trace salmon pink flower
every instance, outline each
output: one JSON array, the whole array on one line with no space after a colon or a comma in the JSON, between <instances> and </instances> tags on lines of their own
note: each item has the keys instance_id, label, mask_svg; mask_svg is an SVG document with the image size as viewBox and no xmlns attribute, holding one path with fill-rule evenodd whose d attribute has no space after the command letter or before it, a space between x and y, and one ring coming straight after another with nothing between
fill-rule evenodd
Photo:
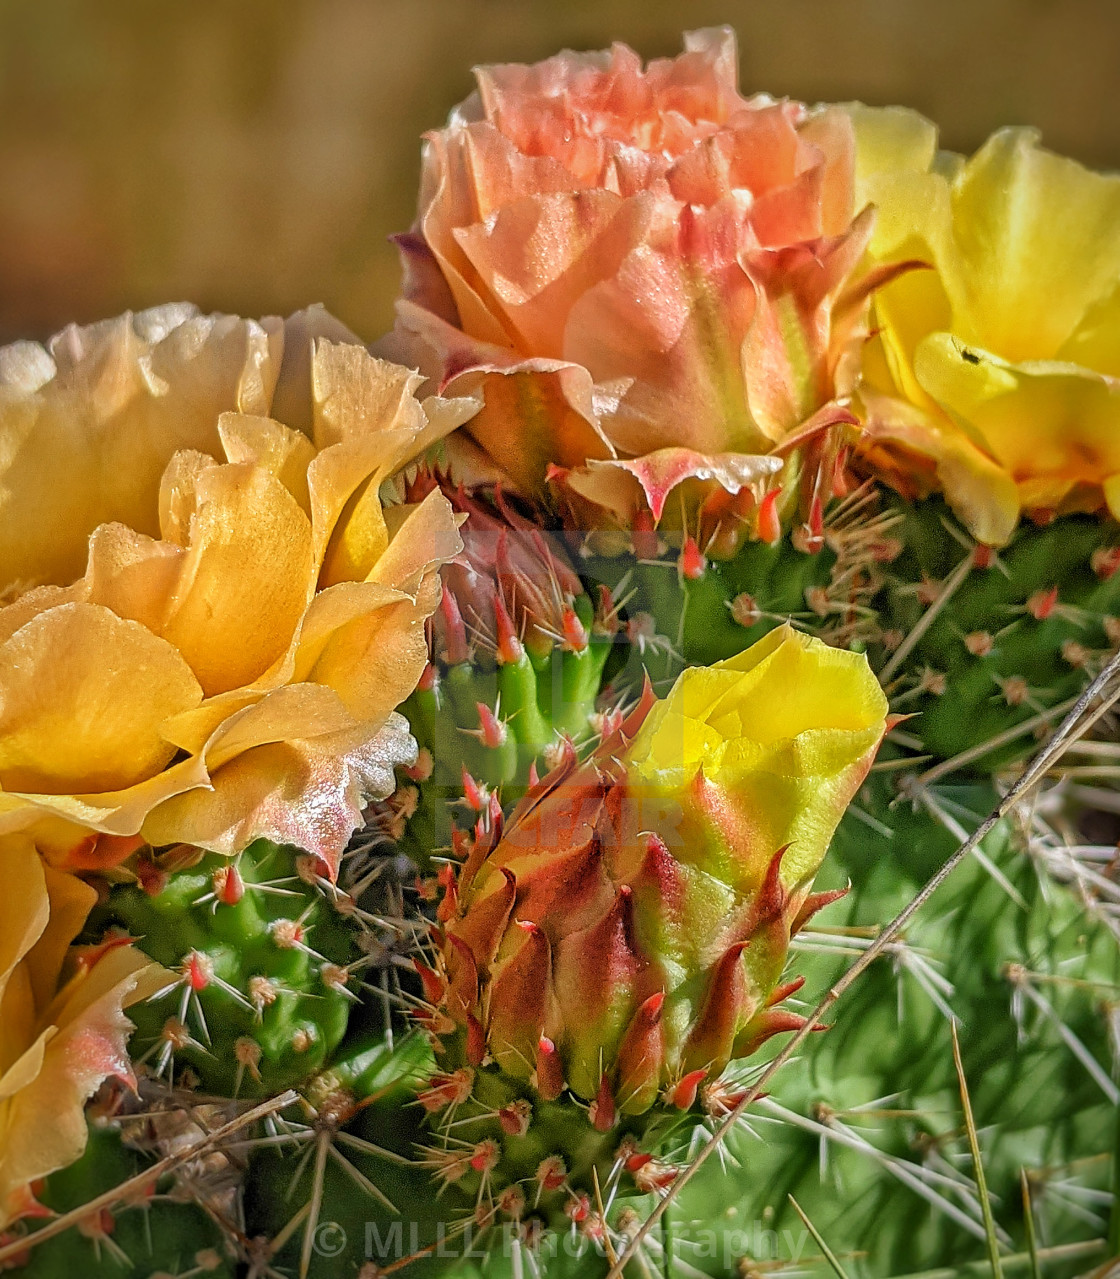
<instances>
[{"instance_id":1,"label":"salmon pink flower","mask_svg":"<svg viewBox=\"0 0 1120 1279\"><path fill-rule=\"evenodd\" d=\"M646 66L624 44L594 55L565 52L536 65L480 67L476 93L453 112L446 128L427 135L418 221L399 241L406 277L395 330L383 349L457 393L483 391L486 405L454 442L462 468L539 493L550 476L602 517L661 519L670 494L682 485L687 507L712 497L743 523L795 447L852 418L844 406L854 386L872 277L855 273L873 224L869 211L853 219L853 133L844 112L739 94L734 34L726 28L688 34L683 55Z\"/></svg>"}]
</instances>

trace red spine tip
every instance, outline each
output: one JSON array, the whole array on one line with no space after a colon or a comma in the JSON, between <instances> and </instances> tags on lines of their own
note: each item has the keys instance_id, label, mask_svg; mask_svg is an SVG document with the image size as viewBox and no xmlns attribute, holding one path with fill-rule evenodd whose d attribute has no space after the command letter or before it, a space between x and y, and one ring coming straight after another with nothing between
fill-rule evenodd
<instances>
[{"instance_id":1,"label":"red spine tip","mask_svg":"<svg viewBox=\"0 0 1120 1279\"><path fill-rule=\"evenodd\" d=\"M780 518L777 509L777 503L781 494L780 486L768 492L763 498L758 508L756 529L757 537L761 541L773 544L780 540L782 532Z\"/></svg>"}]
</instances>

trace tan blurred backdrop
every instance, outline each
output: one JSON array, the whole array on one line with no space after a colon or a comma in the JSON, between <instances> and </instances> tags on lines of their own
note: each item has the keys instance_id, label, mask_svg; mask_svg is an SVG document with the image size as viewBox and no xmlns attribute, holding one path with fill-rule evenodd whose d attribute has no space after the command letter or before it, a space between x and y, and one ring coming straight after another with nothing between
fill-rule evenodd
<instances>
[{"instance_id":1,"label":"tan blurred backdrop","mask_svg":"<svg viewBox=\"0 0 1120 1279\"><path fill-rule=\"evenodd\" d=\"M179 298L248 315L286 311L320 299L369 339L389 325L398 269L386 236L412 220L421 130L438 124L470 87L469 67L474 62L537 59L560 47L595 48L621 38L648 56L675 52L682 28L728 22L740 33L743 87L815 100L848 98L914 104L940 122L947 146L970 148L998 123L1028 123L1040 127L1048 144L1101 167L1120 167L1120 0L537 0L0 0L0 339L45 335L64 324Z\"/></svg>"}]
</instances>

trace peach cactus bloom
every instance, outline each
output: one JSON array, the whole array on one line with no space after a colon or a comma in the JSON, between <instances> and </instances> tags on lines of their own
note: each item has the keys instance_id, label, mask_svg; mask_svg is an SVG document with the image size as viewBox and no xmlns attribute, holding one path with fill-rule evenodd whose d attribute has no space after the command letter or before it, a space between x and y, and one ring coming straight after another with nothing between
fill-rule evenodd
<instances>
[{"instance_id":1,"label":"peach cactus bloom","mask_svg":"<svg viewBox=\"0 0 1120 1279\"><path fill-rule=\"evenodd\" d=\"M881 265L917 257L931 268L895 281L875 295L876 337L867 350L864 388L866 454L888 480L911 495L937 488L973 534L985 544L1006 544L1023 512L1043 516L1106 507L1120 517L1120 176L1096 173L1043 149L1030 129L1001 129L970 158L938 152L936 127L911 110L850 106L858 140L858 192L880 209L869 253Z\"/></svg>"},{"instance_id":2,"label":"peach cactus bloom","mask_svg":"<svg viewBox=\"0 0 1120 1279\"><path fill-rule=\"evenodd\" d=\"M45 866L31 841L20 835L0 836L0 864L3 868L5 891L0 896L0 1228L35 1207L30 1184L79 1157L87 1144L84 1103L106 1077L133 1080L126 1044L131 1027L122 1009L154 994L166 980L166 973L125 942L68 950L72 937L79 931L96 898L96 892L74 876Z\"/></svg>"},{"instance_id":3,"label":"peach cactus bloom","mask_svg":"<svg viewBox=\"0 0 1120 1279\"><path fill-rule=\"evenodd\" d=\"M397 325L382 349L428 374L441 388L484 392L485 406L453 443L462 467L539 493L549 477L624 523L647 509L659 520L671 491L684 484L690 500L741 494L739 519L774 481L791 449L832 425L853 421L845 406L856 379L871 277L854 274L873 224L869 211L853 219L853 136L843 112L739 94L734 33L723 27L686 35L684 54L646 66L623 44L593 55L565 52L533 66L490 66L476 70L478 90L426 139L418 221L399 241L406 274Z\"/></svg>"},{"instance_id":4,"label":"peach cactus bloom","mask_svg":"<svg viewBox=\"0 0 1120 1279\"><path fill-rule=\"evenodd\" d=\"M440 493L416 505L382 506L381 483L474 411L474 400L415 399L418 375L370 356L362 347L313 337L330 319L314 312L289 324L290 358L280 358L284 327L273 332L265 399L252 399L253 413L237 412L246 374L193 368L208 361L205 335L175 344L165 360L127 335L109 344L89 343L90 363L59 364L52 379L18 382L0 417L19 470L44 489L44 522L81 510L90 520L125 506L141 528L114 521L89 528L85 572L75 580L63 572L72 555L53 558L46 532L8 549L8 580L58 579L20 592L0 612L0 831L30 830L57 864L88 866L113 861L142 843L186 842L233 854L259 835L301 845L333 868L367 801L392 790L394 764L411 760L416 746L395 707L412 691L427 659L423 625L439 600L439 566L460 550L456 516ZM52 503L43 475L53 447L88 472L94 494L81 506L78 480L68 476L61 501ZM270 403L308 433L260 414ZM131 450L118 440L136 443L135 492L128 487ZM152 487L152 458L165 453L161 479ZM65 523L59 541L77 540ZM182 435L195 447L175 451Z\"/></svg>"}]
</instances>

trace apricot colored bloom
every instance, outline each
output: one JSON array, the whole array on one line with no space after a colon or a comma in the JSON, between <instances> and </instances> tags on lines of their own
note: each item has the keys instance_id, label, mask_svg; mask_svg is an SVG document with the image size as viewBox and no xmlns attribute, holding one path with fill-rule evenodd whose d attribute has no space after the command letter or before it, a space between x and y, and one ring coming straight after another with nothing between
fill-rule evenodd
<instances>
[{"instance_id":1,"label":"apricot colored bloom","mask_svg":"<svg viewBox=\"0 0 1120 1279\"><path fill-rule=\"evenodd\" d=\"M910 110L851 107L858 140L858 196L879 206L871 254L880 263L920 257L933 269L900 277L875 296L876 339L868 349L864 394L870 455L903 491L917 493L936 487L978 540L999 546L1009 540L1021 513L1042 515L1107 507L1120 516L1120 176L1098 174L1041 148L1030 129L1001 129L969 159L938 152L935 126Z\"/></svg>"},{"instance_id":2,"label":"apricot colored bloom","mask_svg":"<svg viewBox=\"0 0 1120 1279\"><path fill-rule=\"evenodd\" d=\"M447 920L442 969L447 981L446 1012L467 1034L468 1053L481 1031L489 1055L516 1077L532 1077L542 1095L554 1098L563 1086L599 1105L597 1114L640 1113L691 1071L716 1079L730 1059L747 1055L772 1034L798 1026L800 1018L775 1006L791 989L779 986L791 936L828 897L811 894L812 881L845 808L865 778L887 725L887 702L865 659L782 626L730 661L685 671L663 702L648 694L617 731L581 766L573 753L526 796L505 824L477 842L440 913Z\"/></svg>"},{"instance_id":3,"label":"apricot colored bloom","mask_svg":"<svg viewBox=\"0 0 1120 1279\"><path fill-rule=\"evenodd\" d=\"M85 1102L106 1077L133 1080L126 1044L131 1027L122 1009L155 993L167 976L131 945L114 943L69 951L70 939L81 929L97 893L74 876L45 866L31 841L20 835L0 836L0 863L3 867L4 891L0 896L0 1229L34 1207L30 1183L78 1159L86 1144Z\"/></svg>"},{"instance_id":4,"label":"apricot colored bloom","mask_svg":"<svg viewBox=\"0 0 1120 1279\"><path fill-rule=\"evenodd\" d=\"M64 460L82 464L102 490L88 501L90 519L114 503L135 511L141 528L113 521L88 530L85 575L70 580L50 554L46 531L7 551L9 580L60 579L22 592L0 612L0 831L29 829L54 859L84 866L115 858L143 841L159 845L182 841L233 854L259 835L303 846L333 867L367 800L392 790L394 765L410 758L416 747L396 707L413 689L425 663L424 623L439 599L438 568L460 548L453 512L439 493L414 506L382 507L381 483L470 414L473 401L416 400L417 375L369 356L363 348L312 336L335 321L314 312L289 325L292 347L281 363L282 327L270 333L271 357L257 346L250 366L268 371L268 396L252 404L285 411L306 433L259 414L220 410L243 402L245 367L232 379L204 368L209 330L153 352L118 323L112 343L89 343L90 361L57 366L60 385L17 381L0 421L20 470L44 490L43 520L64 519L75 491L53 506L41 476L63 426ZM126 484L130 453L117 439L138 440L137 493ZM151 459L166 454L159 484L151 487ZM20 428L27 422L43 424L45 441ZM175 450L189 426L194 447ZM203 426L202 400L213 417Z\"/></svg>"},{"instance_id":5,"label":"apricot colored bloom","mask_svg":"<svg viewBox=\"0 0 1120 1279\"><path fill-rule=\"evenodd\" d=\"M871 213L853 220L853 134L845 113L739 94L734 33L725 28L687 34L684 54L646 66L624 44L592 55L565 52L533 66L487 66L476 70L478 90L427 138L417 223L400 241L406 279L395 331L383 349L421 369L447 390L483 391L486 405L454 442L478 474L503 476L531 493L561 470L570 489L626 520L648 507L659 519L672 489L691 480L692 496L745 493L740 506L748 512L795 444L833 422L852 420L842 406L854 383L870 281L852 277L871 230Z\"/></svg>"}]
</instances>

